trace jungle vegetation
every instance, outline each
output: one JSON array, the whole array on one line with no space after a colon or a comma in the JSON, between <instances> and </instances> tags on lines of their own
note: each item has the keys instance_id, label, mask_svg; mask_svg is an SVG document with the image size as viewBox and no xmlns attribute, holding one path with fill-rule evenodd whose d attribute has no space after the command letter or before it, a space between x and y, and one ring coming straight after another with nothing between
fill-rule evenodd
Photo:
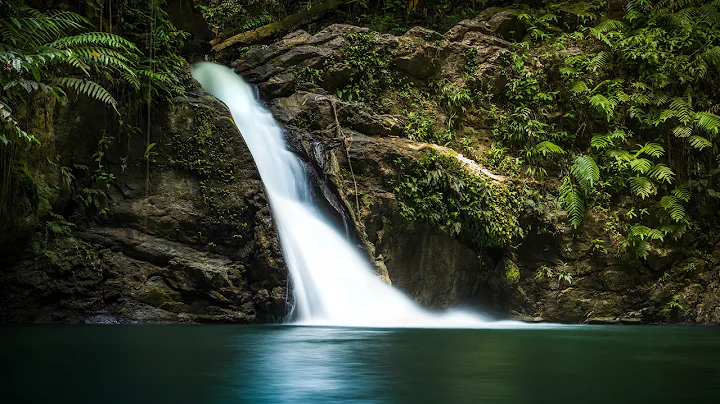
<instances>
[{"instance_id":1,"label":"jungle vegetation","mask_svg":"<svg viewBox=\"0 0 720 404\"><path fill-rule=\"evenodd\" d=\"M597 211L610 218L620 249L643 258L652 246L691 231L701 236L719 225L720 193L720 0L633 0L609 3L603 0L520 3L478 0L199 0L195 2L210 27L215 47L234 35L246 35L237 46L252 46L298 25L311 32L336 21L362 25L381 32L400 34L417 24L443 32L461 19L473 17L489 6L513 6L526 34L503 55L502 66L507 79L498 95L490 95L469 54L464 76L455 82L434 82L419 95L408 96L417 106L407 110L406 134L413 139L464 150L472 136L461 132L457 123L469 110L481 111L492 120L494 146L481 158L487 166L508 175L548 183L571 227L581 228L587 215ZM183 59L180 50L189 35L175 28L167 16L165 0L92 0L70 11L63 9L39 11L20 1L0 1L0 121L2 128L0 135L0 214L6 215L14 197L27 195L36 210L46 186L33 179L25 157L38 141L20 119L32 97L45 96L64 102L83 95L108 105L115 113L118 125L100 141L93 168L85 162L58 166L68 183L80 174L93 177L84 199L102 213L102 194L115 175L104 171L103 152L111 138L134 135L150 150L149 125L155 104L182 94ZM475 179L457 179L462 173L447 159L434 155L403 171L418 178L420 188L409 188L399 181L397 192L407 192L407 217L436 222L457 235L485 222L480 212L466 209L466 189L485 198L488 187ZM408 83L385 73L360 80L337 95L358 102L369 89L361 86L395 87L404 95ZM389 61L362 36L356 36L350 45L363 50L364 58L349 58L347 62L385 72ZM475 242L492 245L522 234L516 222L506 218L479 233ZM430 99L448 115L441 130L420 105ZM438 211L432 195L454 202ZM447 217L439 219L435 213L447 211ZM435 212L422 211L427 204Z\"/></svg>"},{"instance_id":2,"label":"jungle vegetation","mask_svg":"<svg viewBox=\"0 0 720 404\"><path fill-rule=\"evenodd\" d=\"M0 2L0 92L0 218L4 221L22 213L24 206L20 201L27 200L35 213L54 190L68 191L71 183L80 175L89 177L89 183L83 188L81 197L85 204L101 214L107 211L102 202L106 192L116 175L106 171L104 156L112 141L119 137L139 137L157 102L182 93L181 78L184 59L177 54L187 34L176 29L170 22L160 0L150 2L131 0L108 2L101 0L83 2L79 10L56 9L41 11L17 0ZM106 105L112 111L111 130L101 136L92 162L73 162L63 166L60 156L39 161L33 153L40 140L28 130L32 105L47 102L47 96L62 105L79 97L88 97ZM33 164L53 166L60 173L61 183L36 179ZM52 229L67 233L69 223L61 215L51 214ZM147 150L152 149L147 126Z\"/></svg>"}]
</instances>

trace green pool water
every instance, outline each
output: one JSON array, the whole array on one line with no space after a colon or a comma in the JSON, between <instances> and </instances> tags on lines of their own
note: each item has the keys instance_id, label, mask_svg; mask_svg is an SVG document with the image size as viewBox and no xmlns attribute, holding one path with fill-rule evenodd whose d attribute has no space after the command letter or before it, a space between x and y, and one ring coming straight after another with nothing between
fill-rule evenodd
<instances>
[{"instance_id":1,"label":"green pool water","mask_svg":"<svg viewBox=\"0 0 720 404\"><path fill-rule=\"evenodd\" d=\"M0 328L0 403L447 403L720 403L720 328L638 327L612 327L590 326L531 329L452 330L405 329L365 329L274 326L4 326Z\"/></svg>"}]
</instances>

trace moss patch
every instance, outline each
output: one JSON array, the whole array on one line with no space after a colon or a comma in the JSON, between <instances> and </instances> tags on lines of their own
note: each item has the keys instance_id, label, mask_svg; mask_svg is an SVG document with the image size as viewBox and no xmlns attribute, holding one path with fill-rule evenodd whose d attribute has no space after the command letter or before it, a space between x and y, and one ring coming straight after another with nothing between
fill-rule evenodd
<instances>
[{"instance_id":1,"label":"moss patch","mask_svg":"<svg viewBox=\"0 0 720 404\"><path fill-rule=\"evenodd\" d=\"M139 294L137 298L138 301L158 308L168 309L176 306L177 303L181 300L181 296L179 292L170 289L155 287Z\"/></svg>"},{"instance_id":2,"label":"moss patch","mask_svg":"<svg viewBox=\"0 0 720 404\"><path fill-rule=\"evenodd\" d=\"M505 278L508 284L513 285L517 284L520 279L520 273L519 269L515 263L507 258L503 260L503 269Z\"/></svg>"},{"instance_id":3,"label":"moss patch","mask_svg":"<svg viewBox=\"0 0 720 404\"><path fill-rule=\"evenodd\" d=\"M524 233L518 221L520 203L516 192L509 187L468 172L457 159L449 155L439 153L432 148L423 158L408 166L398 159L400 176L394 188L400 202L400 213L405 219L413 221L418 220L437 227L441 230L452 235L458 235L470 246L476 248L508 245L514 237L522 237Z\"/></svg>"},{"instance_id":4,"label":"moss patch","mask_svg":"<svg viewBox=\"0 0 720 404\"><path fill-rule=\"evenodd\" d=\"M188 133L182 132L174 134L170 143L173 159L173 164L204 178L215 178L230 182L233 178L233 172L231 167L223 167L223 162L232 161L232 157L226 154L226 142L221 133L216 127L210 114L204 111L196 111L194 117L194 130Z\"/></svg>"}]
</instances>

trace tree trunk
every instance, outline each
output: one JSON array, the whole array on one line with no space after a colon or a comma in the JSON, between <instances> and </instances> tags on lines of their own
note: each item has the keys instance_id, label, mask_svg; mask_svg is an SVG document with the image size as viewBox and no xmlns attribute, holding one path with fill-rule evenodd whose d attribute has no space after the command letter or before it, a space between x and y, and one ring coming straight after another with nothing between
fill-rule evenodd
<instances>
[{"instance_id":1,"label":"tree trunk","mask_svg":"<svg viewBox=\"0 0 720 404\"><path fill-rule=\"evenodd\" d=\"M349 0L328 0L320 4L311 8L289 16L280 21L271 23L258 28L254 30L241 33L224 40L220 39L212 41L213 51L219 52L229 48L249 45L269 41L292 30L301 25L309 23L332 11Z\"/></svg>"}]
</instances>

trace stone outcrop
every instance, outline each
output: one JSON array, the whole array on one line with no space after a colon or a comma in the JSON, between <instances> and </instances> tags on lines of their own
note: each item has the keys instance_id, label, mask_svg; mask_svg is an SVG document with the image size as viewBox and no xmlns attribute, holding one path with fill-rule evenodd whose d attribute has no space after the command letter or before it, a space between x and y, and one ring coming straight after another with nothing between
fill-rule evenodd
<instances>
[{"instance_id":1,"label":"stone outcrop","mask_svg":"<svg viewBox=\"0 0 720 404\"><path fill-rule=\"evenodd\" d=\"M147 154L144 139L116 139L103 161L107 171L118 174L93 200L80 188L70 192L71 197L54 201L54 211L60 212L77 225L68 236L54 236L41 226L39 233L29 233L19 245L27 245L0 257L0 322L200 322L247 323L279 321L285 314L287 274L277 234L259 175L251 156L226 107L190 82L186 95L161 107L153 118L150 178L146 178L143 155ZM67 120L76 111L59 108L48 111L53 118L46 123L53 128L53 138L43 143L43 147L55 147L54 153L73 157L73 161L84 161L73 148L86 137L94 138L95 144L103 132L91 125L83 128L82 122L98 122L91 117ZM79 187L96 188L98 184L79 177Z\"/></svg>"}]
</instances>

